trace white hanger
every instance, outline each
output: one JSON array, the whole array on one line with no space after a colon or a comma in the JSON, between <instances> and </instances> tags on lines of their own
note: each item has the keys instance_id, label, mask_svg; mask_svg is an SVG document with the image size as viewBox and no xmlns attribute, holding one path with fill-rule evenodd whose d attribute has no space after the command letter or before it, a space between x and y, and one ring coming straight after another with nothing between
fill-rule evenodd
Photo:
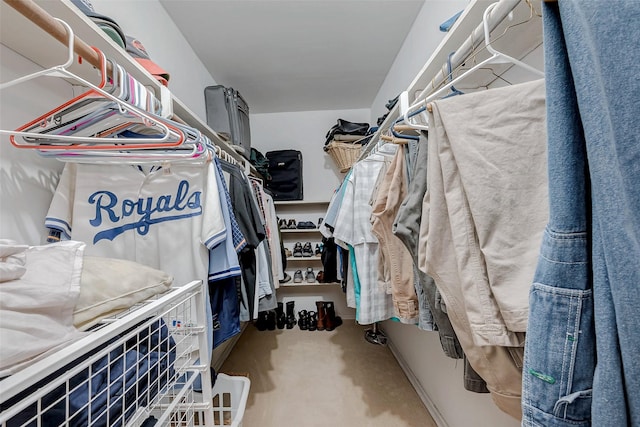
<instances>
[{"instance_id":1,"label":"white hanger","mask_svg":"<svg viewBox=\"0 0 640 427\"><path fill-rule=\"evenodd\" d=\"M179 145L186 139L183 133L175 127L169 126L145 111L126 102L86 80L67 70L74 60L74 34L72 28L64 21L54 18L64 26L68 35L68 57L66 63L43 70L0 84L0 90L10 87L41 76L50 76L71 78L83 84L108 99L118 104L121 110L129 112L142 119L148 124L158 127L162 132L162 138L119 138L117 143L122 145L145 144L157 145L160 149L160 144L168 144L165 148ZM62 149L74 143L85 143L94 144L98 143L115 144L114 138L106 138L44 134L32 132L0 130L0 134L10 135L12 144L18 148L38 148L37 142L46 139L50 149ZM101 58L103 77L106 72L106 59L103 53L98 51ZM19 142L15 140L16 135L23 137L23 141ZM24 138L32 138L25 141ZM54 144L64 144L58 146Z\"/></svg>"},{"instance_id":2,"label":"white hanger","mask_svg":"<svg viewBox=\"0 0 640 427\"><path fill-rule=\"evenodd\" d=\"M491 44L488 17L491 11L499 3L495 2L488 6L483 13L484 38L486 50L493 55L474 66L458 77L450 81L439 89L428 96L424 99L417 102L410 106L402 113L405 124L418 129L428 129L428 126L423 125L409 121L409 116L412 112L423 107L427 107L429 102L440 97L449 89L473 72L490 64L498 64L511 63L521 67L540 77L544 77L544 72L533 67L517 59L496 50Z\"/></svg>"},{"instance_id":3,"label":"white hanger","mask_svg":"<svg viewBox=\"0 0 640 427\"><path fill-rule=\"evenodd\" d=\"M65 69L73 64L74 60L73 46L74 40L73 32L70 26L65 22L57 18L53 18L65 26L69 37L68 46L69 44L68 57L65 63L24 76L4 83L0 83L0 90L4 89L40 76L51 76L66 77L67 70Z\"/></svg>"}]
</instances>

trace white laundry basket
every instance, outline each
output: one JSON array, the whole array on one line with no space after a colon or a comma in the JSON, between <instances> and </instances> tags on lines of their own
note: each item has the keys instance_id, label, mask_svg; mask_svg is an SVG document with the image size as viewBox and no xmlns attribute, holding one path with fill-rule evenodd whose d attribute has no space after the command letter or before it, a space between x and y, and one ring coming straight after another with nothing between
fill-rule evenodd
<instances>
[{"instance_id":1,"label":"white laundry basket","mask_svg":"<svg viewBox=\"0 0 640 427\"><path fill-rule=\"evenodd\" d=\"M214 426L221 426L241 427L250 387L250 382L249 378L242 376L233 376L219 373L212 391L213 399L213 404Z\"/></svg>"}]
</instances>

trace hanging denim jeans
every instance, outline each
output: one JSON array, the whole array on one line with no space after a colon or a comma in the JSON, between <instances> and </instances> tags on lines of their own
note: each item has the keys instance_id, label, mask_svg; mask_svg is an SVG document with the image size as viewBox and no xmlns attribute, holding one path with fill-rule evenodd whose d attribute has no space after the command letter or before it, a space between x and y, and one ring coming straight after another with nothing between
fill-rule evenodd
<instances>
[{"instance_id":1,"label":"hanging denim jeans","mask_svg":"<svg viewBox=\"0 0 640 427\"><path fill-rule=\"evenodd\" d=\"M530 295L530 314L526 341L523 377L523 426L589 426L606 427L640 425L640 364L638 358L640 335L638 324L640 269L640 190L640 127L637 115L640 86L636 70L640 54L640 4L635 0L604 2L597 0L568 0L556 3L544 3L543 9L549 155L550 220L542 245L538 267Z\"/></svg>"}]
</instances>

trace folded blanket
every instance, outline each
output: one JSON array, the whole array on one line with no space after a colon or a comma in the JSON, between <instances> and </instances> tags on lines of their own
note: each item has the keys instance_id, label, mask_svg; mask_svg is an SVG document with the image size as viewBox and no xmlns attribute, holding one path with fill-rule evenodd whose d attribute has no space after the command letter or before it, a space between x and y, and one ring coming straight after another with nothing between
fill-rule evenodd
<instances>
[{"instance_id":1,"label":"folded blanket","mask_svg":"<svg viewBox=\"0 0 640 427\"><path fill-rule=\"evenodd\" d=\"M25 269L16 279L3 281L0 285L0 369L0 375L11 374L11 368L71 339L77 337L79 333L72 323L72 315L80 290L80 282L85 244L81 242L68 241L42 246L29 247L20 252L19 245L11 247L5 240L1 251L5 256L2 263L5 267L11 264L6 259L19 254L24 256L24 265L14 264Z\"/></svg>"},{"instance_id":2,"label":"folded blanket","mask_svg":"<svg viewBox=\"0 0 640 427\"><path fill-rule=\"evenodd\" d=\"M0 282L3 282L20 278L26 271L25 263L26 261L26 253L27 245L19 245L14 241L6 239L0 239Z\"/></svg>"}]
</instances>

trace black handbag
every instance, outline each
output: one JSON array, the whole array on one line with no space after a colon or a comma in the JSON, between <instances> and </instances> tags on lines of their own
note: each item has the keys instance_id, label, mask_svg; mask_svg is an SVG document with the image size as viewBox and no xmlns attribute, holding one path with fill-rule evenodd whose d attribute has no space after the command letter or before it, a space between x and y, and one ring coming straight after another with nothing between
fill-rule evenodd
<instances>
[{"instance_id":1,"label":"black handbag","mask_svg":"<svg viewBox=\"0 0 640 427\"><path fill-rule=\"evenodd\" d=\"M336 134L345 135L366 135L369 128L369 123L356 123L352 122L342 119L338 119L336 124L327 132L325 145L329 144L333 139Z\"/></svg>"}]
</instances>

